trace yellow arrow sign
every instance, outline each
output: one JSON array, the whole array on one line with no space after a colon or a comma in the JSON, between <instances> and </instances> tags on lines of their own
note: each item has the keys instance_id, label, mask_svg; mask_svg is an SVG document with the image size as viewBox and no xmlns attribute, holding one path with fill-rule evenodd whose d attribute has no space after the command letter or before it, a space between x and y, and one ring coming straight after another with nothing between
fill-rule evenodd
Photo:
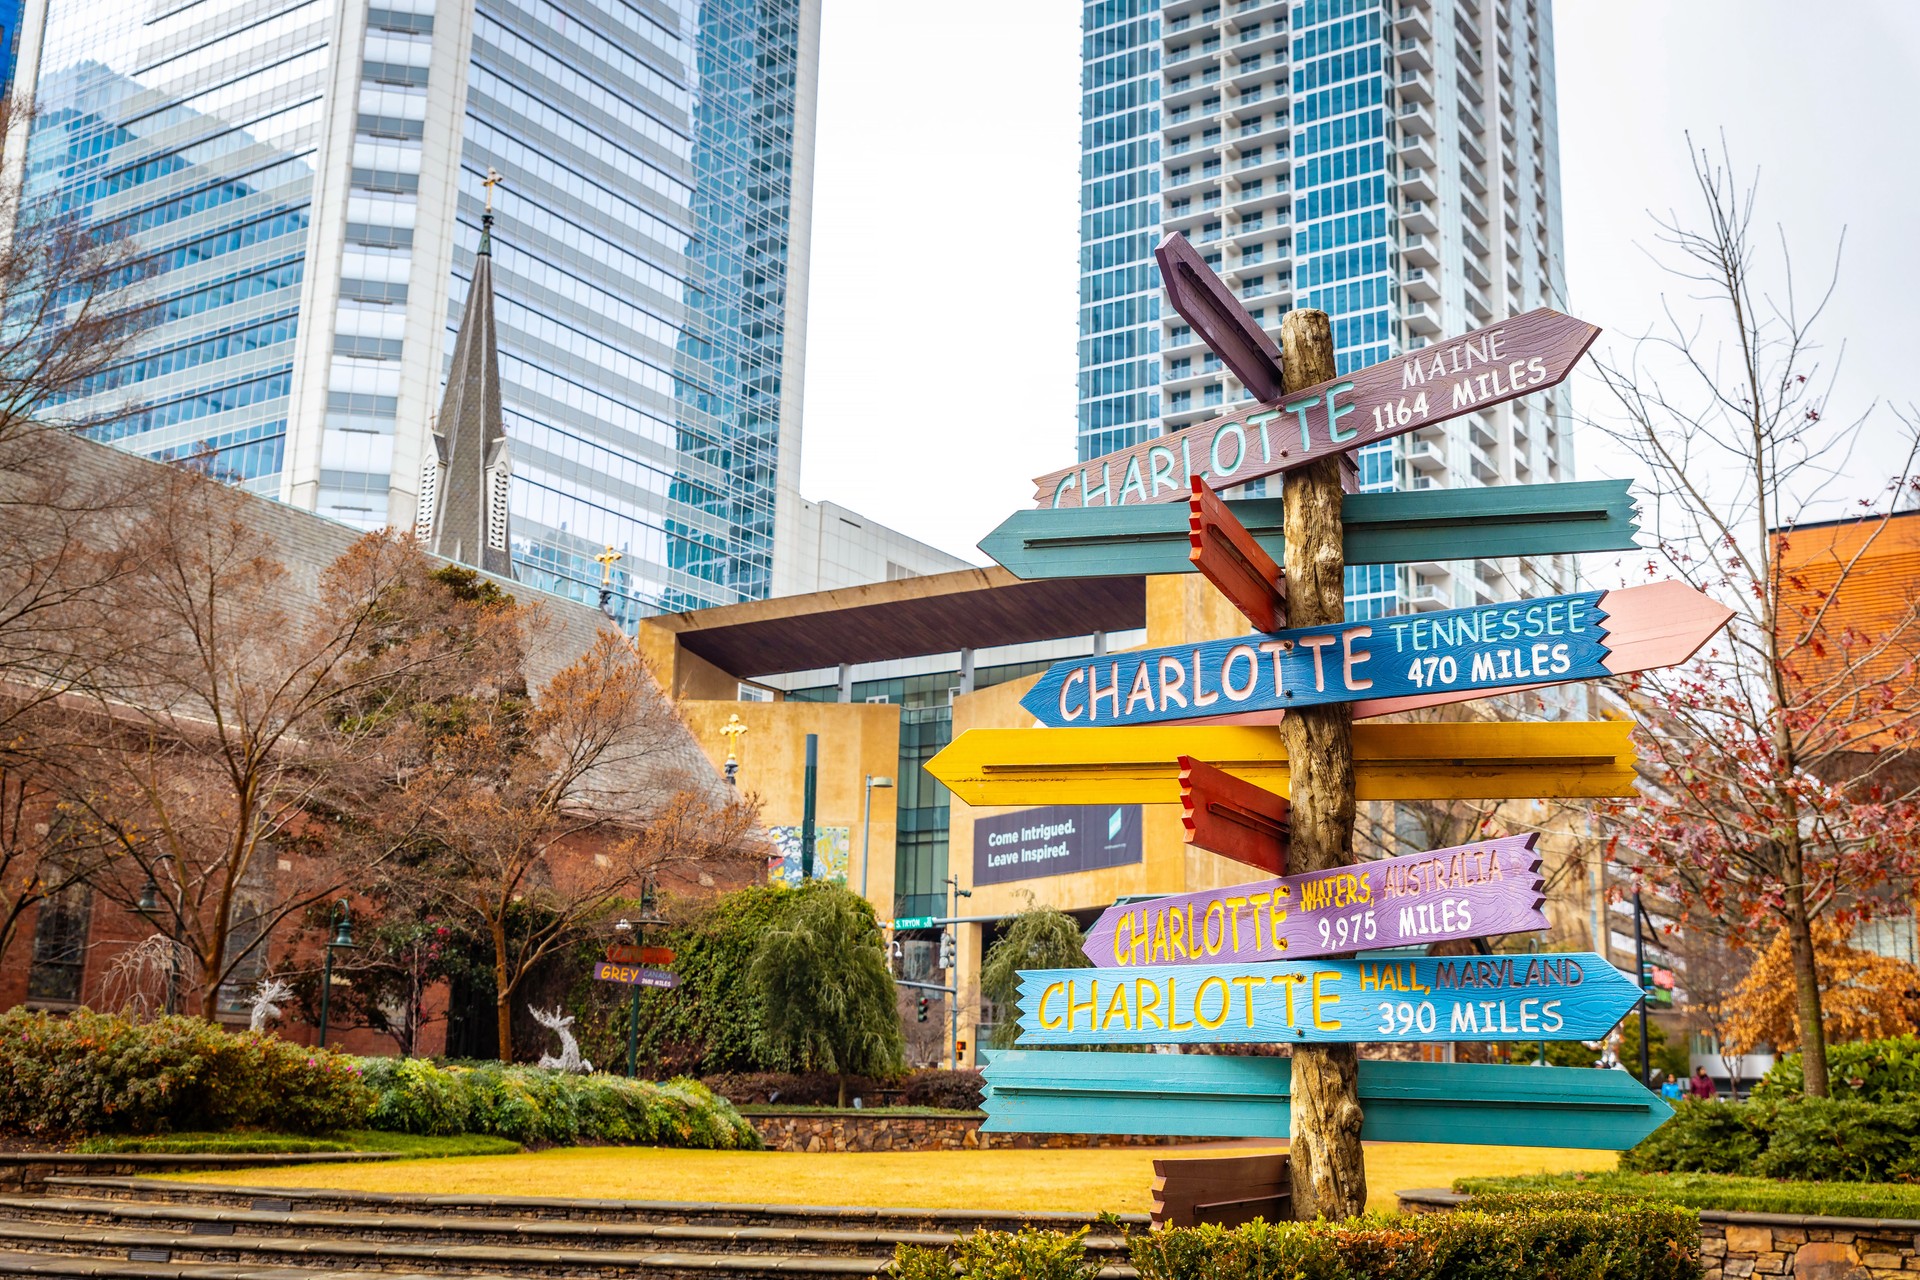
<instances>
[{"instance_id":1,"label":"yellow arrow sign","mask_svg":"<svg viewBox=\"0 0 1920 1280\"><path fill-rule=\"evenodd\" d=\"M1177 803L1180 798L1178 757L1188 754L1283 796L1289 791L1287 755L1278 728L1221 726L1141 726L1051 729L976 729L967 731L927 763L926 769L970 805ZM1629 721L1526 723L1359 724L1353 730L1356 795L1359 800L1394 800L1627 797L1634 794L1635 762Z\"/></svg>"}]
</instances>

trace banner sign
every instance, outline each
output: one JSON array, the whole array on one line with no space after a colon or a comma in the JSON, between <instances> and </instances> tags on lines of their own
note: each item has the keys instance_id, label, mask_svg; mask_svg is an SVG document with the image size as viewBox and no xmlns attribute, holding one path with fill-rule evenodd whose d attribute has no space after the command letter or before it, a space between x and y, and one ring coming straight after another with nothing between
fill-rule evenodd
<instances>
[{"instance_id":1,"label":"banner sign","mask_svg":"<svg viewBox=\"0 0 1920 1280\"><path fill-rule=\"evenodd\" d=\"M1594 1040L1606 1035L1642 997L1638 985L1593 953L1551 953L1483 958L1348 959L1252 964L1022 971L1019 999L1020 1043L1025 1046L1166 1043L1352 1043L1562 1039Z\"/></svg>"},{"instance_id":2,"label":"banner sign","mask_svg":"<svg viewBox=\"0 0 1920 1280\"><path fill-rule=\"evenodd\" d=\"M1480 843L1108 908L1088 933L1082 948L1096 966L1132 967L1308 958L1363 949L1382 949L1545 929L1544 894L1534 833Z\"/></svg>"},{"instance_id":3,"label":"banner sign","mask_svg":"<svg viewBox=\"0 0 1920 1280\"><path fill-rule=\"evenodd\" d=\"M1143 859L1141 808L1133 805L1055 805L975 819L974 830L974 884L993 884L1140 863Z\"/></svg>"}]
</instances>

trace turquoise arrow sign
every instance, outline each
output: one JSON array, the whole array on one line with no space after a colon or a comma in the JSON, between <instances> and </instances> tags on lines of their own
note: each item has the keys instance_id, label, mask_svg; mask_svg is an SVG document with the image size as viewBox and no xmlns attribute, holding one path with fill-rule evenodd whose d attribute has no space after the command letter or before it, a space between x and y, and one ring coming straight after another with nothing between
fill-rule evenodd
<instances>
[{"instance_id":1,"label":"turquoise arrow sign","mask_svg":"<svg viewBox=\"0 0 1920 1280\"><path fill-rule=\"evenodd\" d=\"M1471 1041L1533 1039L1592 1040L1603 1036L1642 998L1639 986L1592 952L1480 958L1354 959L1129 968L1021 971L1018 1018L1022 1045L1274 1042L1315 1043Z\"/></svg>"},{"instance_id":2,"label":"turquoise arrow sign","mask_svg":"<svg viewBox=\"0 0 1920 1280\"><path fill-rule=\"evenodd\" d=\"M1013 1050L997 1053L986 1067L985 1131L1289 1138L1290 1059ZM1625 1072L1550 1067L1360 1061L1358 1087L1364 1140L1562 1147L1623 1150L1636 1144L1672 1115L1671 1107Z\"/></svg>"},{"instance_id":3,"label":"turquoise arrow sign","mask_svg":"<svg viewBox=\"0 0 1920 1280\"><path fill-rule=\"evenodd\" d=\"M1350 565L1631 550L1636 546L1635 508L1625 479L1550 484L1348 495L1343 502L1345 560ZM982 551L1021 579L1190 573L1188 510L1179 503L1030 510L1016 512L979 544ZM1232 501L1226 504L1275 560L1283 559L1282 504L1276 498Z\"/></svg>"}]
</instances>

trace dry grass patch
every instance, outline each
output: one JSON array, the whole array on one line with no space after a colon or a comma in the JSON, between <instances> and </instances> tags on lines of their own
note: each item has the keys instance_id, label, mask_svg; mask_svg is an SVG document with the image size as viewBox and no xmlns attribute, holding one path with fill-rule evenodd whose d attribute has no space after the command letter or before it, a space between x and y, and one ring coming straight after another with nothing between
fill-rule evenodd
<instances>
[{"instance_id":1,"label":"dry grass patch","mask_svg":"<svg viewBox=\"0 0 1920 1280\"><path fill-rule=\"evenodd\" d=\"M832 1205L1147 1212L1154 1157L1172 1154L1238 1154L1283 1149L1280 1145L1226 1147L835 1153L728 1152L647 1148L566 1148L512 1156L435 1159L428 1168L411 1161L363 1165L312 1166L181 1175L187 1181L457 1195L505 1195ZM1370 1143L1367 1149L1371 1209L1392 1210L1396 1190L1448 1186L1455 1178L1614 1168L1615 1153L1572 1149Z\"/></svg>"}]
</instances>

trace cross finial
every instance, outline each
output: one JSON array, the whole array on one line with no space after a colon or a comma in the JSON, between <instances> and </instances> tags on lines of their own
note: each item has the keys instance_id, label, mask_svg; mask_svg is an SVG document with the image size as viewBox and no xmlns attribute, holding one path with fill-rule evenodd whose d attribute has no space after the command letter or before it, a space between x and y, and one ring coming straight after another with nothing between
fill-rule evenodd
<instances>
[{"instance_id":1,"label":"cross finial","mask_svg":"<svg viewBox=\"0 0 1920 1280\"><path fill-rule=\"evenodd\" d=\"M604 552L596 555L594 559L603 566L602 586L610 585L613 565L623 558L622 554L609 545Z\"/></svg>"},{"instance_id":2,"label":"cross finial","mask_svg":"<svg viewBox=\"0 0 1920 1280\"><path fill-rule=\"evenodd\" d=\"M748 731L748 726L741 721L737 713L732 713L727 723L718 731L727 738L728 750L725 765L725 776L728 783L733 783L738 767L736 750L738 737Z\"/></svg>"},{"instance_id":3,"label":"cross finial","mask_svg":"<svg viewBox=\"0 0 1920 1280\"><path fill-rule=\"evenodd\" d=\"M493 196L493 188L503 181L497 170L489 165L488 174L482 185L485 191L485 213L491 214Z\"/></svg>"}]
</instances>

